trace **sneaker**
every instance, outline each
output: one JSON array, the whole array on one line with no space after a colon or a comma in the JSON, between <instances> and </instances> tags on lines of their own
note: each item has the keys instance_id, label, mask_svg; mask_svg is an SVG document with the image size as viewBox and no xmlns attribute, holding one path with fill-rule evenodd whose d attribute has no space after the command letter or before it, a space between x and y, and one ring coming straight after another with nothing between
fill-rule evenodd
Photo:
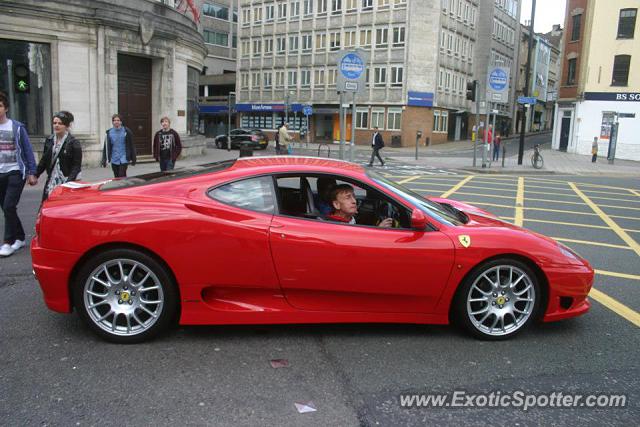
<instances>
[{"instance_id":1,"label":"sneaker","mask_svg":"<svg viewBox=\"0 0 640 427\"><path fill-rule=\"evenodd\" d=\"M0 248L0 256L5 257L7 257L13 254L14 252L14 248L13 250L12 246L7 243L4 243Z\"/></svg>"},{"instance_id":2,"label":"sneaker","mask_svg":"<svg viewBox=\"0 0 640 427\"><path fill-rule=\"evenodd\" d=\"M24 240L15 240L15 241L11 246L11 248L15 251L16 251L25 246L26 244Z\"/></svg>"}]
</instances>

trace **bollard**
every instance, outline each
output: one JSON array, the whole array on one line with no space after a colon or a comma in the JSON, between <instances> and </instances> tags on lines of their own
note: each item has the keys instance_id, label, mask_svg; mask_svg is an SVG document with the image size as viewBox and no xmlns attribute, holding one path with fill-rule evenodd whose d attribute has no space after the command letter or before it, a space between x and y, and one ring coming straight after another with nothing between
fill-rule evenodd
<instances>
[{"instance_id":1,"label":"bollard","mask_svg":"<svg viewBox=\"0 0 640 427\"><path fill-rule=\"evenodd\" d=\"M502 167L506 166L505 165L506 149L506 144L503 143L502 150Z\"/></svg>"}]
</instances>

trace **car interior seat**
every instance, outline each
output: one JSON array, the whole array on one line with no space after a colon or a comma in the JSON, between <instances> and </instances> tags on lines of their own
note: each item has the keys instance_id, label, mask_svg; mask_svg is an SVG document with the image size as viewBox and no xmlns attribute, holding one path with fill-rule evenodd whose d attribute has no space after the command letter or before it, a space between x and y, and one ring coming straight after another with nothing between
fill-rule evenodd
<instances>
[{"instance_id":1,"label":"car interior seat","mask_svg":"<svg viewBox=\"0 0 640 427\"><path fill-rule=\"evenodd\" d=\"M315 204L314 198L314 194L308 181L306 177L301 177L300 180L301 196L303 200L305 208L305 212L306 216L319 216L320 214Z\"/></svg>"}]
</instances>

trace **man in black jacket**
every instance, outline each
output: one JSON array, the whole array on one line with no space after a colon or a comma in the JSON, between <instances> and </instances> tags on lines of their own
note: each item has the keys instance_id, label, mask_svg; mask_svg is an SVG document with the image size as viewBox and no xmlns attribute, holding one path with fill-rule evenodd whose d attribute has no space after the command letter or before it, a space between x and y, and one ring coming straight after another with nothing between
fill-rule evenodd
<instances>
[{"instance_id":1,"label":"man in black jacket","mask_svg":"<svg viewBox=\"0 0 640 427\"><path fill-rule=\"evenodd\" d=\"M381 163L382 166L384 166L384 162L378 151L384 147L384 143L383 139L381 135L378 131L377 125L374 129L374 133L372 139L372 146L373 150L369 164L370 167L372 167L376 156Z\"/></svg>"},{"instance_id":2,"label":"man in black jacket","mask_svg":"<svg viewBox=\"0 0 640 427\"><path fill-rule=\"evenodd\" d=\"M106 167L107 162L111 163L112 169L115 177L126 177L128 164L135 165L136 161L136 156L135 147L132 140L133 136L131 130L122 124L122 120L119 114L113 114L112 119L113 127L106 131L102 159L102 167Z\"/></svg>"}]
</instances>

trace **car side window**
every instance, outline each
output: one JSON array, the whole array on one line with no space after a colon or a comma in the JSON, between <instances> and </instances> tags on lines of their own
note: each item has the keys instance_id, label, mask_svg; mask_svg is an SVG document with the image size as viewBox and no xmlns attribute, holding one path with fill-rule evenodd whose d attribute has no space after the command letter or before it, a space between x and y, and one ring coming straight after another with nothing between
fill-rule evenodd
<instances>
[{"instance_id":1,"label":"car side window","mask_svg":"<svg viewBox=\"0 0 640 427\"><path fill-rule=\"evenodd\" d=\"M311 219L324 220L332 211L332 206L329 197L331 187L342 184L348 184L353 187L358 206L358 212L355 216L357 225L377 226L384 218L393 218L393 228L410 228L411 214L408 209L392 201L380 192L355 181L340 176L324 175L288 175L277 178L277 190L279 194L279 212L284 215Z\"/></svg>"},{"instance_id":2,"label":"car side window","mask_svg":"<svg viewBox=\"0 0 640 427\"><path fill-rule=\"evenodd\" d=\"M213 189L209 191L208 195L212 198L223 203L231 205L239 208L266 213L273 213L275 205L274 200L275 200L272 183L272 178L267 176L236 181Z\"/></svg>"}]
</instances>

